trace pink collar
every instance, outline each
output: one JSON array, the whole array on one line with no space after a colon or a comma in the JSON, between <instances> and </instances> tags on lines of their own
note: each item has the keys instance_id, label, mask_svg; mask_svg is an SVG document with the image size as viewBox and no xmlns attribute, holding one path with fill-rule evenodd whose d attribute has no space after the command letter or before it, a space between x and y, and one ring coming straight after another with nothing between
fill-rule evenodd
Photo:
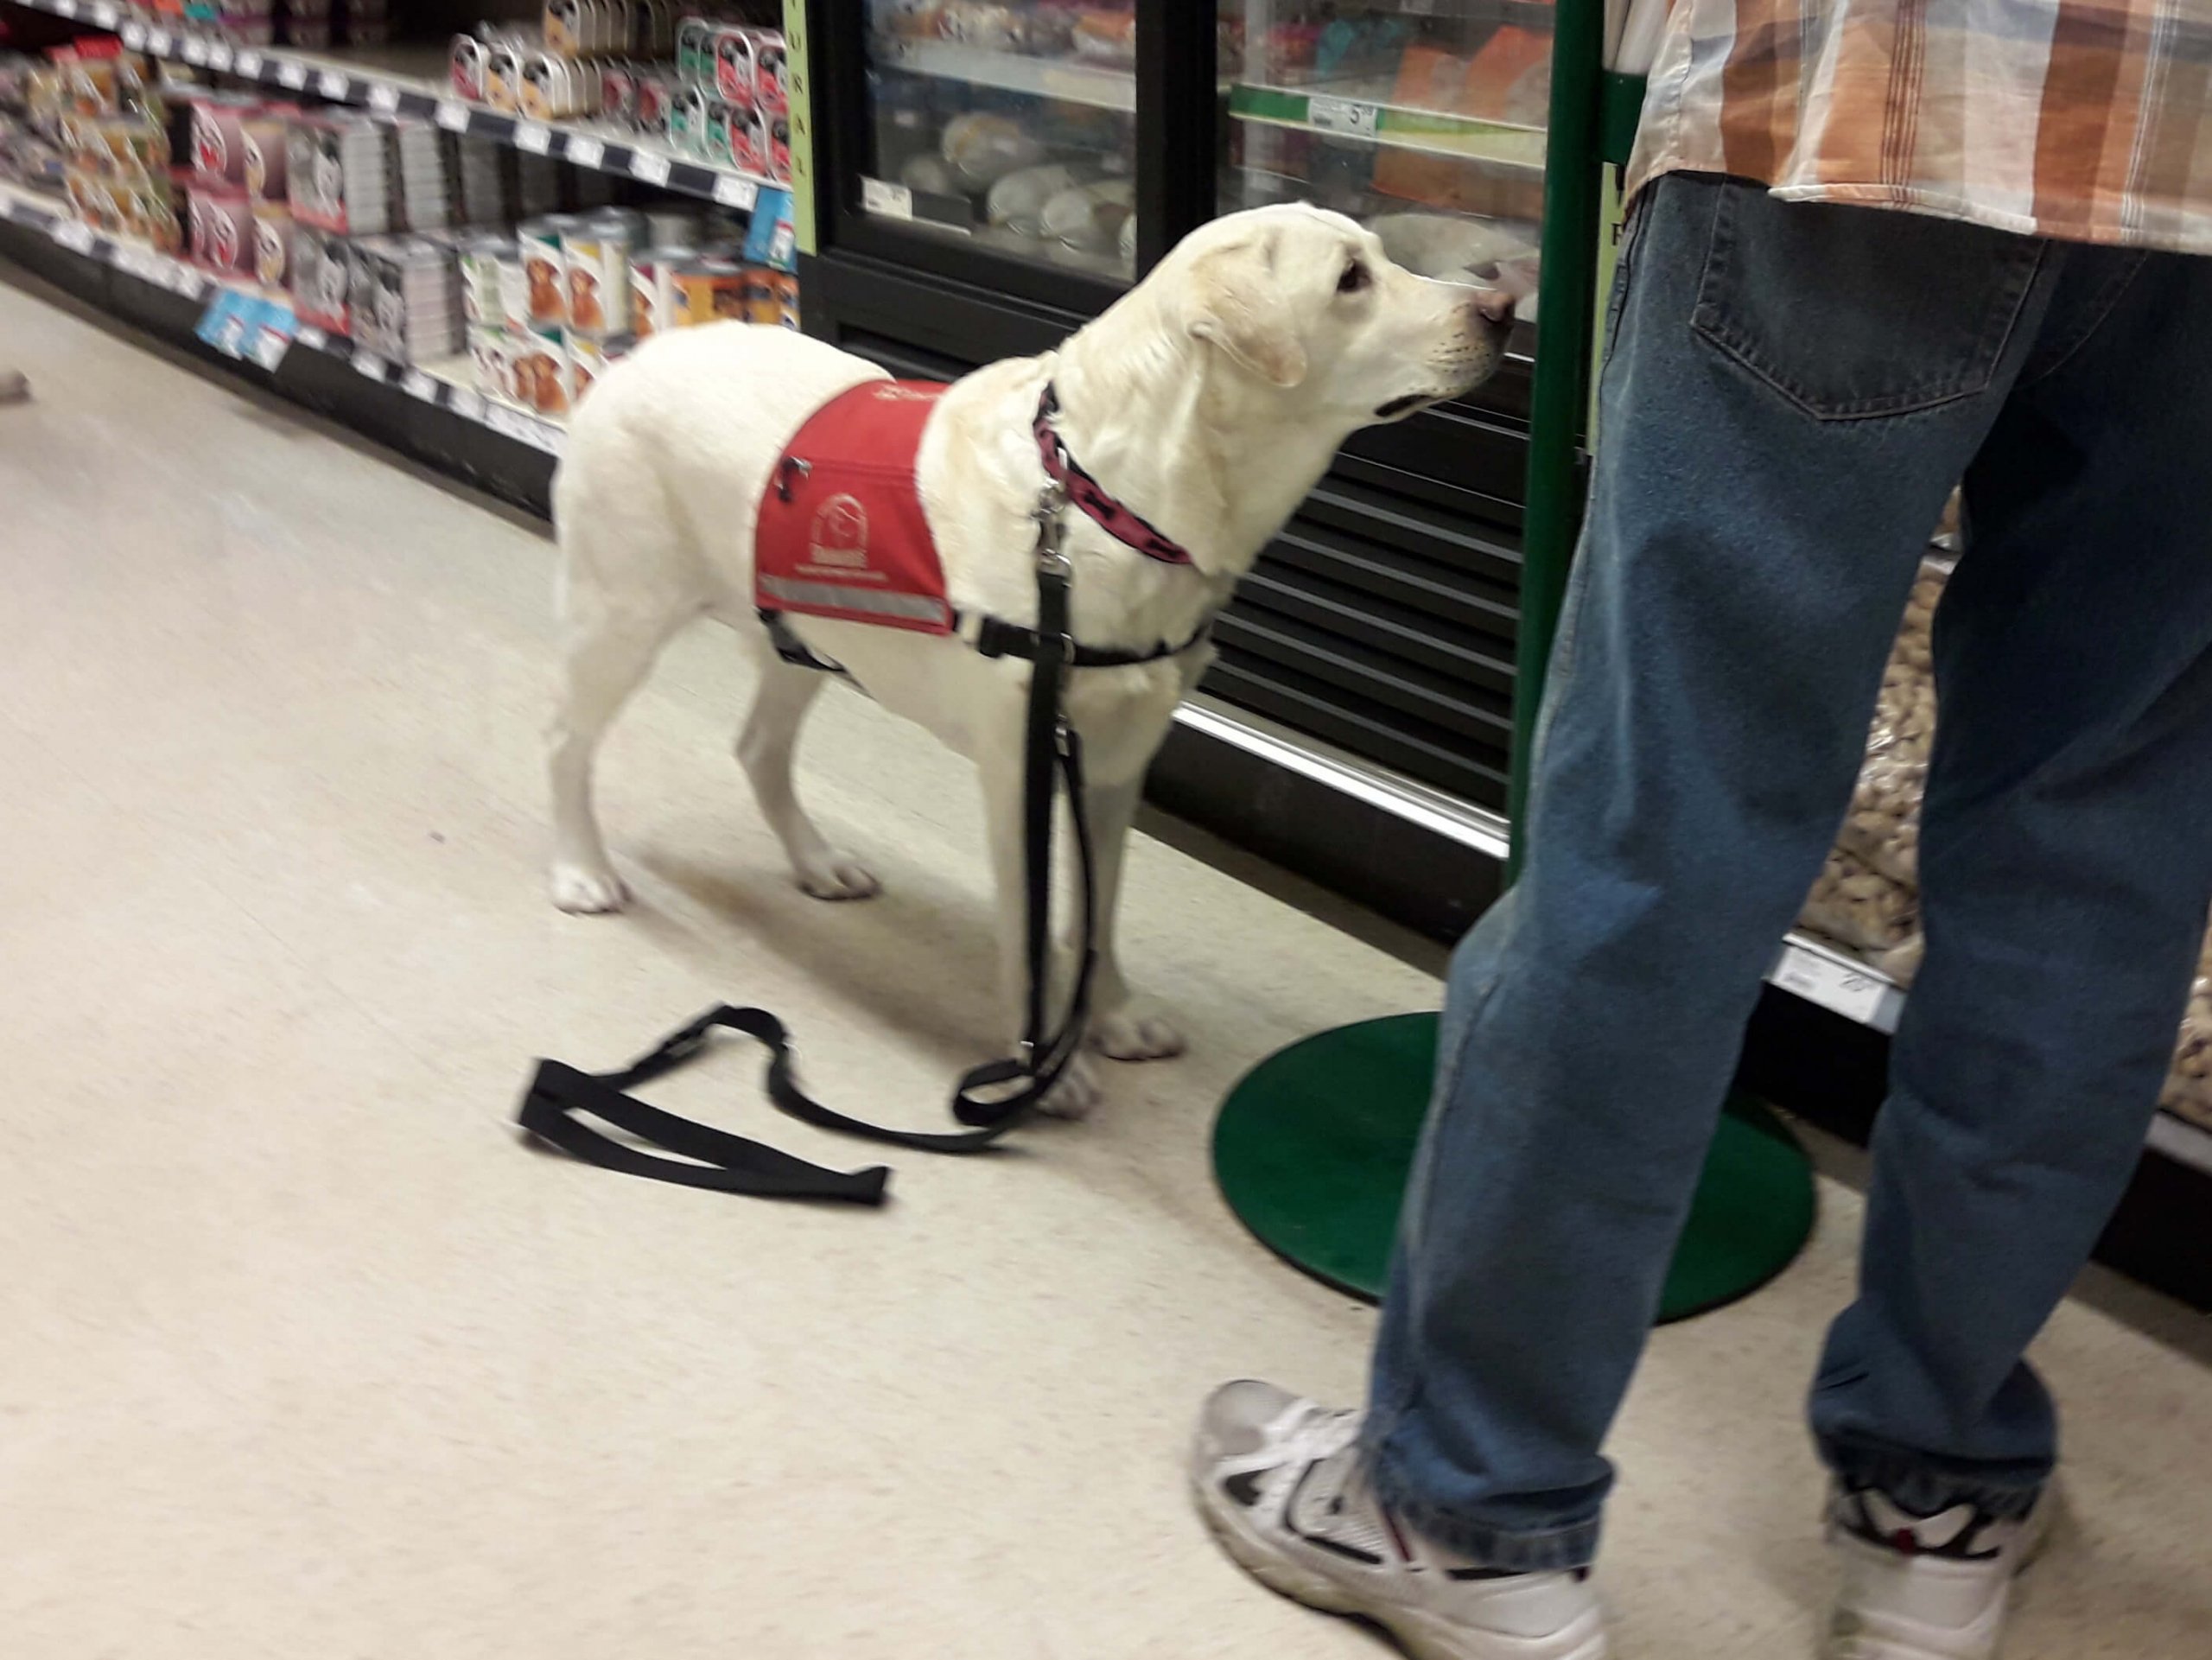
<instances>
[{"instance_id":1,"label":"pink collar","mask_svg":"<svg viewBox=\"0 0 2212 1660\"><path fill-rule=\"evenodd\" d=\"M1052 423L1059 407L1055 388L1049 382L1041 396L1033 429L1046 474L1064 489L1069 499L1109 535L1144 556L1165 564L1191 566L1196 563L1188 551L1115 499L1073 459Z\"/></svg>"}]
</instances>

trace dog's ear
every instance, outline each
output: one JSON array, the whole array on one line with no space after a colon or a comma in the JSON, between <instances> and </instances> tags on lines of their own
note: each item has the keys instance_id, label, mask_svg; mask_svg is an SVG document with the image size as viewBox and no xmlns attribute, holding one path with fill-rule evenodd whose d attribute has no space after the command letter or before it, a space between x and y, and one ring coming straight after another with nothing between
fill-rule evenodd
<instances>
[{"instance_id":1,"label":"dog's ear","mask_svg":"<svg viewBox=\"0 0 2212 1660\"><path fill-rule=\"evenodd\" d=\"M1309 365L1290 305L1274 271L1275 237L1270 236L1208 251L1192 267L1188 330L1192 337L1217 345L1239 365L1279 388L1294 388L1304 379Z\"/></svg>"}]
</instances>

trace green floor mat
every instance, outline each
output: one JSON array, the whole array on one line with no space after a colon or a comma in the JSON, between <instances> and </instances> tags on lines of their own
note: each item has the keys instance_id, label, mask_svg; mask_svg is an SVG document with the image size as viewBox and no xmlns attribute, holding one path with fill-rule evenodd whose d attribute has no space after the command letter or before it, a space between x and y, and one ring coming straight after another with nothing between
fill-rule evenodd
<instances>
[{"instance_id":1,"label":"green floor mat","mask_svg":"<svg viewBox=\"0 0 2212 1660\"><path fill-rule=\"evenodd\" d=\"M1315 1034L1262 1061L1231 1090L1215 1127L1216 1178L1230 1208L1268 1248L1327 1284L1373 1301L1384 1283L1403 1186L1430 1095L1438 1017L1413 1014L1366 1021ZM1742 1298L1781 1272L1796 1257L1814 1225L1815 1191L1810 1163L1789 1129L1763 1103L1739 1095L1730 1099L1664 1289L1661 1320L1679 1320Z\"/></svg>"}]
</instances>

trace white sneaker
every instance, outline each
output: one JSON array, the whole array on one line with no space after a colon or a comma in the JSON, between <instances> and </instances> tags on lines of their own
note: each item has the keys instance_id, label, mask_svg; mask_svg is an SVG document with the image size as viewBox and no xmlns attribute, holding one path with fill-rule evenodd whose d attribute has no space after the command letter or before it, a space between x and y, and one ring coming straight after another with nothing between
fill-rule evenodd
<instances>
[{"instance_id":1,"label":"white sneaker","mask_svg":"<svg viewBox=\"0 0 2212 1660\"><path fill-rule=\"evenodd\" d=\"M1586 1571L1518 1574L1474 1567L1421 1538L1390 1513L1370 1488L1357 1455L1358 1413L1328 1410L1265 1383L1245 1381L1224 1385L1206 1402L1197 1435L1191 1474L1199 1511L1231 1558L1269 1587L1319 1610L1366 1619L1387 1629L1416 1660L1602 1660L1607 1651L1602 1614Z\"/></svg>"},{"instance_id":2,"label":"white sneaker","mask_svg":"<svg viewBox=\"0 0 2212 1660\"><path fill-rule=\"evenodd\" d=\"M1997 1653L2015 1576L2032 1560L2046 1533L2051 1503L2047 1496L2027 1517L2005 1521L1963 1503L1927 1517L1912 1514L1877 1490L1835 1492L1829 1507L1828 1539L1843 1562L1843 1583L1822 1652L1826 1660L1988 1660Z\"/></svg>"}]
</instances>

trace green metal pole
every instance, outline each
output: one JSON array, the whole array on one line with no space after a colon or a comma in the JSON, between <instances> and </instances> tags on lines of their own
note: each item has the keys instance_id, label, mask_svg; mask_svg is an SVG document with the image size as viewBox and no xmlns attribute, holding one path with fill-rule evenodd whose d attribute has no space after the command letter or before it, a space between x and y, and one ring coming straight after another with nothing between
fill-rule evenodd
<instances>
[{"instance_id":1,"label":"green metal pole","mask_svg":"<svg viewBox=\"0 0 2212 1660\"><path fill-rule=\"evenodd\" d=\"M1509 800L1512 836L1507 878L1516 875L1522 855L1535 732L1580 518L1580 442L1590 383L1590 352L1596 305L1594 264L1599 234L1600 71L1605 0L1557 0L1552 69L1539 284L1539 340L1533 384L1516 658L1514 740Z\"/></svg>"}]
</instances>

